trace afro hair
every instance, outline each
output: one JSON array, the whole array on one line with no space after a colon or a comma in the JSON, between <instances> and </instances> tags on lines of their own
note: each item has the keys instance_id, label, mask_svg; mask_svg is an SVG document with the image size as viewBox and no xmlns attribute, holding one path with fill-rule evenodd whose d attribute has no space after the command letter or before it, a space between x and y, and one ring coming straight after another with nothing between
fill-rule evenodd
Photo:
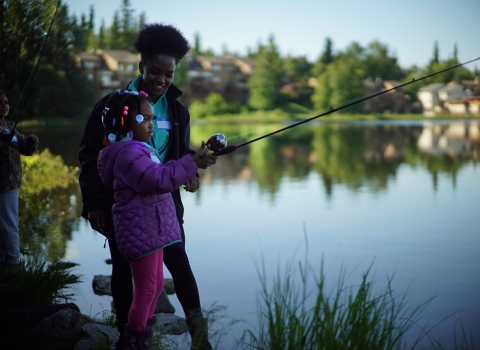
<instances>
[{"instance_id":1,"label":"afro hair","mask_svg":"<svg viewBox=\"0 0 480 350\"><path fill-rule=\"evenodd\" d=\"M143 60L150 56L158 54L165 54L174 57L177 63L187 54L190 49L190 46L187 40L181 32L176 28L174 26L161 23L146 24L143 29L139 33L134 45L136 50L141 54Z\"/></svg>"}]
</instances>

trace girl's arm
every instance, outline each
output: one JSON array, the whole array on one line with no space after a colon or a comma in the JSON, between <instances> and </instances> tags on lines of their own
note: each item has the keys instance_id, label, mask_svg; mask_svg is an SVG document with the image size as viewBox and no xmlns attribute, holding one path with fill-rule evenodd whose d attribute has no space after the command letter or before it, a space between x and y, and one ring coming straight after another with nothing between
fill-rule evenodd
<instances>
[{"instance_id":1,"label":"girl's arm","mask_svg":"<svg viewBox=\"0 0 480 350\"><path fill-rule=\"evenodd\" d=\"M116 160L114 172L115 176L124 186L129 187L138 192L148 194L154 193L159 194L169 193L181 186L192 176L196 174L198 167L190 155L185 156L176 161L171 161L165 164L159 164L153 161L150 156L150 149L146 146L138 142L132 142L131 147L126 147L116 156Z\"/></svg>"}]
</instances>

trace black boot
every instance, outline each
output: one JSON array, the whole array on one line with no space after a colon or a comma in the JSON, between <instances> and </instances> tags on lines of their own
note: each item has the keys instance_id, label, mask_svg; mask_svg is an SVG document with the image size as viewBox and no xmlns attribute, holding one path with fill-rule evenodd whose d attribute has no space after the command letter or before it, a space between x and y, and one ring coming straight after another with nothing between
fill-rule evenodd
<instances>
[{"instance_id":1,"label":"black boot","mask_svg":"<svg viewBox=\"0 0 480 350\"><path fill-rule=\"evenodd\" d=\"M187 317L187 321L188 329L192 339L192 343L191 350L211 350L213 349L208 339L208 320L202 316L196 316L192 317Z\"/></svg>"},{"instance_id":2,"label":"black boot","mask_svg":"<svg viewBox=\"0 0 480 350\"><path fill-rule=\"evenodd\" d=\"M125 339L125 326L126 322L120 322L119 324L118 320L113 326L115 327L116 325L118 332L118 336L113 343L113 349L116 350L123 350L123 343Z\"/></svg>"},{"instance_id":3,"label":"black boot","mask_svg":"<svg viewBox=\"0 0 480 350\"><path fill-rule=\"evenodd\" d=\"M148 346L146 343L146 333L141 331L137 331L131 328L127 325L126 324L125 329L124 350L148 350Z\"/></svg>"}]
</instances>

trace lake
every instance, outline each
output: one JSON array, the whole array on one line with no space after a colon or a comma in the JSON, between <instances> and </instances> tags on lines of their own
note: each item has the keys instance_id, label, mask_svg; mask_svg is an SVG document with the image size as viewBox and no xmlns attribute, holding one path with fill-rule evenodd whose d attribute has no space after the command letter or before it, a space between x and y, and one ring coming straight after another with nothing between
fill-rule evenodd
<instances>
[{"instance_id":1,"label":"lake","mask_svg":"<svg viewBox=\"0 0 480 350\"><path fill-rule=\"evenodd\" d=\"M205 309L217 309L212 329L217 331L224 326L227 333L218 338L222 349L232 349L245 328L254 328L260 282L257 270L263 264L270 285L278 270L284 271L288 262L304 261L306 254L313 271L318 275L322 264L328 290L334 290L341 273L346 272L346 286L358 286L368 268L378 291L383 291L390 278L396 295L404 295L412 308L432 298L423 312L418 326L409 333L411 340L421 332L421 326L438 324L431 333L446 347L452 348L454 335L461 335L460 321L477 348L480 344L480 165L480 121L436 121L359 122L345 123L312 122L266 138L221 157L214 167L201 171L201 188L195 194L184 193L186 246ZM93 316L110 309L111 297L93 294L92 281L94 275L110 275L110 266L105 263L109 256L108 248L104 249L104 237L92 230L87 222L80 218L81 198L78 186L47 194L52 206L61 196L69 198L62 210L73 214L72 225L67 225L55 250L63 259L80 264L73 271L85 276L76 303L84 314ZM214 133L225 133L231 146L281 128L283 125L227 125L211 124L192 124L192 143L197 146ZM78 166L77 154L81 127L43 130L20 130L24 134L34 131L40 138L40 149L48 148L54 154L60 155L68 165ZM181 317L181 307L173 294L170 299ZM429 340L423 340L420 345L427 346ZM233 319L243 321L231 325Z\"/></svg>"}]
</instances>

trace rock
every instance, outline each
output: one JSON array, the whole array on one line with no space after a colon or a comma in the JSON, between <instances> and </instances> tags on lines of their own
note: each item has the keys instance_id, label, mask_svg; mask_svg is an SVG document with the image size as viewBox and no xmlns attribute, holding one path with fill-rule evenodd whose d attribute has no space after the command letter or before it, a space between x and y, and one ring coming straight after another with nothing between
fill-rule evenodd
<instances>
[{"instance_id":1,"label":"rock","mask_svg":"<svg viewBox=\"0 0 480 350\"><path fill-rule=\"evenodd\" d=\"M107 295L111 296L111 275L95 275L92 282L92 286L93 288L94 294L99 295Z\"/></svg>"},{"instance_id":2,"label":"rock","mask_svg":"<svg viewBox=\"0 0 480 350\"><path fill-rule=\"evenodd\" d=\"M174 307L169 300L168 296L165 290L166 289L163 289L157 301L157 304L155 309L155 313L160 313L173 314L175 313L175 309Z\"/></svg>"},{"instance_id":3,"label":"rock","mask_svg":"<svg viewBox=\"0 0 480 350\"><path fill-rule=\"evenodd\" d=\"M82 331L89 335L88 339L83 339L79 341L75 344L74 350L88 350L95 349L96 344L100 342L103 343L102 339L111 346L118 335L117 329L109 325L92 323L88 323L82 327Z\"/></svg>"},{"instance_id":4,"label":"rock","mask_svg":"<svg viewBox=\"0 0 480 350\"><path fill-rule=\"evenodd\" d=\"M165 280L164 278L164 289L168 295L176 294L175 293L175 289L173 281L174 280L170 278L166 278Z\"/></svg>"},{"instance_id":5,"label":"rock","mask_svg":"<svg viewBox=\"0 0 480 350\"><path fill-rule=\"evenodd\" d=\"M156 328L161 334L165 334L180 335L188 332L188 327L185 319L176 315L163 313L160 313L156 315L157 317L157 324Z\"/></svg>"},{"instance_id":6,"label":"rock","mask_svg":"<svg viewBox=\"0 0 480 350\"><path fill-rule=\"evenodd\" d=\"M80 332L83 325L88 322L92 322L90 318L72 309L64 309L42 320L34 330L37 333L50 338L69 338L73 336L78 332Z\"/></svg>"}]
</instances>

